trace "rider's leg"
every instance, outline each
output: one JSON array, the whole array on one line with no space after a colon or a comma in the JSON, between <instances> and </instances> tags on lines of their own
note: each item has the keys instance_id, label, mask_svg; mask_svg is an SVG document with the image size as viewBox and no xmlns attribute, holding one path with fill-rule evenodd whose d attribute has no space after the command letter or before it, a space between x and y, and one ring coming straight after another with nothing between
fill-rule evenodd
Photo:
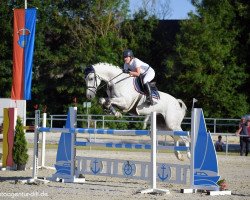
<instances>
[{"instance_id":1,"label":"rider's leg","mask_svg":"<svg viewBox=\"0 0 250 200\"><path fill-rule=\"evenodd\" d=\"M154 70L150 67L146 74L145 75L143 79L144 87L146 91L147 99L148 103L149 102L152 106L153 104L151 89L149 83L154 78L155 74Z\"/></svg>"},{"instance_id":2,"label":"rider's leg","mask_svg":"<svg viewBox=\"0 0 250 200\"><path fill-rule=\"evenodd\" d=\"M153 105L153 102L151 90L150 86L148 82L147 81L144 85L144 87L146 91L147 98L147 102L151 105Z\"/></svg>"}]
</instances>

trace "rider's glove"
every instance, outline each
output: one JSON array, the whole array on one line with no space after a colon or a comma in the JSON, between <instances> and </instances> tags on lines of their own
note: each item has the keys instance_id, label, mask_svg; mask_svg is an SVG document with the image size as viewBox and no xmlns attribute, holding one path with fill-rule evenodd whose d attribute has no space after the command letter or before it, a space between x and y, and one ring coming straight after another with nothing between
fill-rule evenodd
<instances>
[{"instance_id":1,"label":"rider's glove","mask_svg":"<svg viewBox=\"0 0 250 200\"><path fill-rule=\"evenodd\" d=\"M125 73L129 74L131 72L129 70L123 69L123 73Z\"/></svg>"}]
</instances>

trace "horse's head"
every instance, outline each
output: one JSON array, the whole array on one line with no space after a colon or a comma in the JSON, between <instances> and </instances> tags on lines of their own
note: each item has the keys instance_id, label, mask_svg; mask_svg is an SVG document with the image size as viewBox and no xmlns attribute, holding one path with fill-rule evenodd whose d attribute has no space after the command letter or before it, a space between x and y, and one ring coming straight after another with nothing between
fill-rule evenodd
<instances>
[{"instance_id":1,"label":"horse's head","mask_svg":"<svg viewBox=\"0 0 250 200\"><path fill-rule=\"evenodd\" d=\"M96 91L101 82L100 78L99 78L95 72L95 70L93 66L89 66L85 68L84 72L86 85L87 87L86 93L86 97L89 99L93 99L95 97Z\"/></svg>"}]
</instances>

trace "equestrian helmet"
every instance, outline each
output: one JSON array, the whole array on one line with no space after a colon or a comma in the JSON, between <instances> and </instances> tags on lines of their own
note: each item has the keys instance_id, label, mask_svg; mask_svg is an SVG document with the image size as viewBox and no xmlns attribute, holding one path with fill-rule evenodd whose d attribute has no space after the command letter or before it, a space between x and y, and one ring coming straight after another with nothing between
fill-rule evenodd
<instances>
[{"instance_id":1,"label":"equestrian helmet","mask_svg":"<svg viewBox=\"0 0 250 200\"><path fill-rule=\"evenodd\" d=\"M123 54L123 58L130 57L134 57L133 52L133 51L129 49L125 49L127 50L124 50Z\"/></svg>"}]
</instances>

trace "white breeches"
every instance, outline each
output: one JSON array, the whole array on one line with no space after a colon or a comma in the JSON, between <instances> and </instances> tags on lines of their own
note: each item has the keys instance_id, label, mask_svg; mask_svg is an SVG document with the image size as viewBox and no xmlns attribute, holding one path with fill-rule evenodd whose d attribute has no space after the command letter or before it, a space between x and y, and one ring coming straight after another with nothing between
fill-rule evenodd
<instances>
[{"instance_id":1,"label":"white breeches","mask_svg":"<svg viewBox=\"0 0 250 200\"><path fill-rule=\"evenodd\" d=\"M155 75L155 73L154 69L150 67L146 73L146 75L144 75L143 82L144 85L146 83L149 82L154 79Z\"/></svg>"}]
</instances>

